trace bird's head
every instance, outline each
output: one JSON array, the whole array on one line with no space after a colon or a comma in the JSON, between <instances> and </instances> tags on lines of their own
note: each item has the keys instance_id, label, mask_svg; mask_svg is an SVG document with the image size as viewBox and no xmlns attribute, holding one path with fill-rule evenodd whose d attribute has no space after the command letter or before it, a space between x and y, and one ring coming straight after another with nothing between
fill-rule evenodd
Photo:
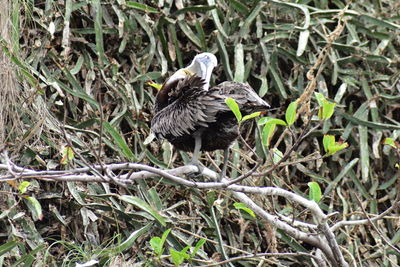
<instances>
[{"instance_id":1,"label":"bird's head","mask_svg":"<svg viewBox=\"0 0 400 267\"><path fill-rule=\"evenodd\" d=\"M170 84L180 79L183 79L191 75L195 75L201 77L205 81L204 90L208 90L211 76L213 70L218 64L217 58L213 54L209 53L202 53L197 55L196 55L191 64L184 68L180 69L171 76L168 80L165 85Z\"/></svg>"}]
</instances>

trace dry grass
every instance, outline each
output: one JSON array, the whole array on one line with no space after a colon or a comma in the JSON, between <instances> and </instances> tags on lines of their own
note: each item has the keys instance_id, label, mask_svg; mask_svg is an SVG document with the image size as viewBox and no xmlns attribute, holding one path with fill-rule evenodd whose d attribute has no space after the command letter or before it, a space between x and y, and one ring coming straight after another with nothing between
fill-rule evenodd
<instances>
[{"instance_id":1,"label":"dry grass","mask_svg":"<svg viewBox=\"0 0 400 267\"><path fill-rule=\"evenodd\" d=\"M0 79L1 83L0 98L0 143L4 143L8 141L12 141L13 136L22 134L23 130L23 126L19 116L18 107L19 100L21 99L21 90L20 92L16 72L16 67L12 64L10 60L4 53L0 53ZM10 14L13 4L5 0L0 1L0 35L6 42L11 43L12 39L11 37L12 25L10 19Z\"/></svg>"}]
</instances>

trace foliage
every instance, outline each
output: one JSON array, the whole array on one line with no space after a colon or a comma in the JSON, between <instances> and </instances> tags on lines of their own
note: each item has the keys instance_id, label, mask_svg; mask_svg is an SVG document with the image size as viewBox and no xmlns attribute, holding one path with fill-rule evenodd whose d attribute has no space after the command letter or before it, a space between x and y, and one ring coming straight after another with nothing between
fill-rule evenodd
<instances>
[{"instance_id":1,"label":"foliage","mask_svg":"<svg viewBox=\"0 0 400 267\"><path fill-rule=\"evenodd\" d=\"M181 166L189 161L188 153L171 150L171 146L145 142L150 133L149 128L157 86L176 70L187 65L197 53L205 51L215 53L220 63L213 74L212 85L227 80L247 82L272 106L271 111L255 123L242 124L242 134L248 145L240 141L234 147L228 176L233 179L253 168L259 159L263 162L256 172L269 174L248 177L243 184L281 187L313 199L326 213L336 212L339 219L353 220L380 213L393 205L397 197L398 169L394 168L399 162L400 109L398 105L400 88L400 7L396 0L371 0L347 2L342 0L328 1L247 1L243 0L171 1L17 1L4 1L0 13L10 16L6 25L0 17L0 27L5 29L0 36L2 72L5 89L16 88L4 98L0 92L0 152L6 149L19 164L33 168L51 170L84 167L92 164L131 161L163 168ZM127 188L115 184L73 182L53 183L31 179L30 184L16 180L1 183L1 229L0 264L5 265L67 266L96 260L102 266L155 264L153 250L163 264L185 264L188 260L194 265L227 259L240 254L276 251L281 252L308 251L312 250L251 215L253 211L234 202L229 193L181 188L164 179L142 180ZM372 226L345 227L338 232L337 240L341 247L348 249L347 259L359 265L395 266L400 261L398 253L393 247L399 245L398 213ZM295 212L290 202L258 196L255 200L269 210L292 217L309 218L307 212ZM217 151L200 160L212 169L221 163L221 152ZM312 266L312 260L304 257L285 257L285 264ZM156 251L154 238L166 233L166 228L173 228ZM261 261L240 259L232 265L249 264L255 266ZM308 95L311 101L304 101L311 83L315 92ZM235 114L240 122L246 120L238 109ZM302 133L308 123L312 128L310 134ZM279 264L279 258L268 258L270 264ZM218 199L221 204L216 208L208 204ZM297 147L286 155L290 147Z\"/></svg>"}]
</instances>

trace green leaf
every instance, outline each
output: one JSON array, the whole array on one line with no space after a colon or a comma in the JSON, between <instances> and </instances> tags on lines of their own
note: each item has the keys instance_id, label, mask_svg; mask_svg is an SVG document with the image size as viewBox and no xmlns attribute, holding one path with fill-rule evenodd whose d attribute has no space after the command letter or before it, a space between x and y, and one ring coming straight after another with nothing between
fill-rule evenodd
<instances>
[{"instance_id":1,"label":"green leaf","mask_svg":"<svg viewBox=\"0 0 400 267\"><path fill-rule=\"evenodd\" d=\"M240 111L239 107L237 103L233 98L229 97L225 99L225 102L227 105L231 110L234 114L238 122L241 122L242 118L242 115Z\"/></svg>"},{"instance_id":2,"label":"green leaf","mask_svg":"<svg viewBox=\"0 0 400 267\"><path fill-rule=\"evenodd\" d=\"M308 30L303 30L305 31L301 31L300 34L298 44L297 53L296 51L296 56L299 57L303 54L307 46L308 40L310 35L310 31Z\"/></svg>"},{"instance_id":3,"label":"green leaf","mask_svg":"<svg viewBox=\"0 0 400 267\"><path fill-rule=\"evenodd\" d=\"M161 256L163 252L163 245L161 243L161 238L159 237L152 237L150 240L150 244L151 248L155 251L156 255Z\"/></svg>"},{"instance_id":4,"label":"green leaf","mask_svg":"<svg viewBox=\"0 0 400 267\"><path fill-rule=\"evenodd\" d=\"M270 117L263 117L259 119L257 124L260 126L266 124L269 120L273 119Z\"/></svg>"},{"instance_id":5,"label":"green leaf","mask_svg":"<svg viewBox=\"0 0 400 267\"><path fill-rule=\"evenodd\" d=\"M191 254L191 257L194 257L198 251L206 242L206 240L204 239L200 239L196 244Z\"/></svg>"},{"instance_id":6,"label":"green leaf","mask_svg":"<svg viewBox=\"0 0 400 267\"><path fill-rule=\"evenodd\" d=\"M39 202L36 198L28 196L24 196L22 197L28 201L26 203L35 219L37 220L37 219L41 220L43 219L43 215L42 208Z\"/></svg>"},{"instance_id":7,"label":"green leaf","mask_svg":"<svg viewBox=\"0 0 400 267\"><path fill-rule=\"evenodd\" d=\"M266 124L273 124L278 125L287 126L287 123L285 121L278 119L273 119L269 120Z\"/></svg>"},{"instance_id":8,"label":"green leaf","mask_svg":"<svg viewBox=\"0 0 400 267\"><path fill-rule=\"evenodd\" d=\"M18 189L21 194L24 194L27 190L28 186L29 188L30 182L28 181L24 181L22 182L18 185Z\"/></svg>"},{"instance_id":9,"label":"green leaf","mask_svg":"<svg viewBox=\"0 0 400 267\"><path fill-rule=\"evenodd\" d=\"M287 126L287 123L286 122L282 120L269 117L264 117L259 120L258 125L268 124L272 124L279 125Z\"/></svg>"},{"instance_id":10,"label":"green leaf","mask_svg":"<svg viewBox=\"0 0 400 267\"><path fill-rule=\"evenodd\" d=\"M151 222L139 229L130 234L128 238L124 241L116 246L110 249L106 249L102 250L99 254L99 256L103 256L119 254L129 249L131 249L135 241L141 236L147 234L152 227L155 225Z\"/></svg>"},{"instance_id":11,"label":"green leaf","mask_svg":"<svg viewBox=\"0 0 400 267\"><path fill-rule=\"evenodd\" d=\"M326 100L323 100L323 104L322 119L324 120L328 119L333 115L335 106L336 106L336 103L330 102Z\"/></svg>"},{"instance_id":12,"label":"green leaf","mask_svg":"<svg viewBox=\"0 0 400 267\"><path fill-rule=\"evenodd\" d=\"M134 78L128 81L131 83L133 83L139 81L143 81L154 80L159 78L162 76L161 72L146 72L148 73L141 74L134 77ZM146 83L156 88L159 87L160 87L161 89L162 85L157 84L150 81Z\"/></svg>"},{"instance_id":13,"label":"green leaf","mask_svg":"<svg viewBox=\"0 0 400 267\"><path fill-rule=\"evenodd\" d=\"M74 75L78 73L81 69L84 62L84 58L83 55L80 55L75 65L70 71L71 74Z\"/></svg>"},{"instance_id":14,"label":"green leaf","mask_svg":"<svg viewBox=\"0 0 400 267\"><path fill-rule=\"evenodd\" d=\"M189 40L194 43L197 47L201 48L202 46L201 40L198 37L193 31L190 26L189 26L185 20L181 21L178 21L178 25ZM183 9L179 10L180 11Z\"/></svg>"},{"instance_id":15,"label":"green leaf","mask_svg":"<svg viewBox=\"0 0 400 267\"><path fill-rule=\"evenodd\" d=\"M326 153L328 153L328 150L330 146L334 145L335 141L335 136L331 135L324 135L323 140L323 146Z\"/></svg>"},{"instance_id":16,"label":"green leaf","mask_svg":"<svg viewBox=\"0 0 400 267\"><path fill-rule=\"evenodd\" d=\"M102 25L103 19L103 8L100 0L93 0L92 3L93 7L95 11L95 18L94 22L95 30L96 50L97 54L99 57L99 62L101 66L104 64L109 63L105 54L104 47L103 29Z\"/></svg>"},{"instance_id":17,"label":"green leaf","mask_svg":"<svg viewBox=\"0 0 400 267\"><path fill-rule=\"evenodd\" d=\"M269 147L271 139L274 133L276 126L276 124L265 124L262 131L262 142L265 146Z\"/></svg>"},{"instance_id":18,"label":"green leaf","mask_svg":"<svg viewBox=\"0 0 400 267\"><path fill-rule=\"evenodd\" d=\"M331 135L324 135L323 140L323 144L325 152L329 155L332 155L339 151L344 149L348 147L348 143L346 142L338 141L340 142L335 142L335 136Z\"/></svg>"},{"instance_id":19,"label":"green leaf","mask_svg":"<svg viewBox=\"0 0 400 267\"><path fill-rule=\"evenodd\" d=\"M161 238L159 237L152 237L150 240L150 245L153 250L154 250L157 255L161 255L161 248L162 250L161 242Z\"/></svg>"},{"instance_id":20,"label":"green leaf","mask_svg":"<svg viewBox=\"0 0 400 267\"><path fill-rule=\"evenodd\" d=\"M133 9L131 12L132 17L136 20L141 27L146 33L148 40L148 45L146 48L146 60L142 63L141 70L144 73L148 72L148 70L153 60L155 54L156 48L156 40L153 33L152 26L149 25L149 21L146 19L146 15L142 16L138 15Z\"/></svg>"},{"instance_id":21,"label":"green leaf","mask_svg":"<svg viewBox=\"0 0 400 267\"><path fill-rule=\"evenodd\" d=\"M225 40L222 36L221 33L223 32L219 31L215 33L215 34L217 38L216 40L222 65L228 80L233 80L233 76L228 53ZM212 14L217 11L216 10L212 10L211 12ZM214 2L214 0L208 0L209 2L212 1ZM217 22L215 20L216 25L218 26Z\"/></svg>"},{"instance_id":22,"label":"green leaf","mask_svg":"<svg viewBox=\"0 0 400 267\"><path fill-rule=\"evenodd\" d=\"M323 94L319 93L315 93L315 96L317 100L319 106L322 107L323 105L323 101L325 100L325 96L324 98Z\"/></svg>"},{"instance_id":23,"label":"green leaf","mask_svg":"<svg viewBox=\"0 0 400 267\"><path fill-rule=\"evenodd\" d=\"M245 211L246 212L251 216L254 218L256 218L256 216L254 212L250 209L243 203L241 203L237 202L233 204L236 209Z\"/></svg>"},{"instance_id":24,"label":"green leaf","mask_svg":"<svg viewBox=\"0 0 400 267\"><path fill-rule=\"evenodd\" d=\"M205 13L208 11L215 9L216 7L215 5L211 6L207 5L195 5L187 7L178 10L173 13L174 16L176 16L183 13L190 12L194 12Z\"/></svg>"},{"instance_id":25,"label":"green leaf","mask_svg":"<svg viewBox=\"0 0 400 267\"><path fill-rule=\"evenodd\" d=\"M0 246L0 256L1 256L10 251L16 246L20 243L14 240L11 241L10 241Z\"/></svg>"},{"instance_id":26,"label":"green leaf","mask_svg":"<svg viewBox=\"0 0 400 267\"><path fill-rule=\"evenodd\" d=\"M136 161L136 157L135 156L127 144L125 140L114 128L111 124L105 121L104 120L103 125L105 130L110 134L114 141L117 145L120 150L121 153L131 161Z\"/></svg>"},{"instance_id":27,"label":"green leaf","mask_svg":"<svg viewBox=\"0 0 400 267\"><path fill-rule=\"evenodd\" d=\"M261 112L254 112L254 113L247 115L242 118L241 122L243 122L250 119L257 117L261 115Z\"/></svg>"},{"instance_id":28,"label":"green leaf","mask_svg":"<svg viewBox=\"0 0 400 267\"><path fill-rule=\"evenodd\" d=\"M381 123L377 123L365 120L353 115L350 115L342 111L338 111L339 115L343 117L353 123L357 125L361 125L376 129L383 129L394 130L398 130L400 129L400 125L394 124Z\"/></svg>"},{"instance_id":29,"label":"green leaf","mask_svg":"<svg viewBox=\"0 0 400 267\"><path fill-rule=\"evenodd\" d=\"M35 266L34 261L35 263L36 258L41 256L40 252L44 251L46 249L44 244L42 242L42 244L37 246L37 247L32 250L29 251L29 253L24 253L20 256L16 262L15 260L11 266L21 266L25 267L30 266Z\"/></svg>"},{"instance_id":30,"label":"green leaf","mask_svg":"<svg viewBox=\"0 0 400 267\"><path fill-rule=\"evenodd\" d=\"M168 236L172 229L168 229L165 231L164 232L161 238L161 246L163 247L166 240Z\"/></svg>"},{"instance_id":31,"label":"green leaf","mask_svg":"<svg viewBox=\"0 0 400 267\"><path fill-rule=\"evenodd\" d=\"M121 200L131 204L143 210L148 213L156 219L162 226L166 226L166 222L164 218L158 213L158 211L151 207L151 206L141 199L137 197L133 196L125 195L123 195L118 198Z\"/></svg>"},{"instance_id":32,"label":"green leaf","mask_svg":"<svg viewBox=\"0 0 400 267\"><path fill-rule=\"evenodd\" d=\"M273 156L273 163L275 164L279 162L283 157L283 153L278 149L277 148L273 148L272 150Z\"/></svg>"},{"instance_id":33,"label":"green leaf","mask_svg":"<svg viewBox=\"0 0 400 267\"><path fill-rule=\"evenodd\" d=\"M317 115L320 120L323 120L323 107L320 107L318 111L318 114Z\"/></svg>"},{"instance_id":34,"label":"green leaf","mask_svg":"<svg viewBox=\"0 0 400 267\"><path fill-rule=\"evenodd\" d=\"M191 247L192 246L187 245L186 247L181 250L181 252L186 254L187 256L184 257L186 258L190 258L190 255L186 253Z\"/></svg>"},{"instance_id":35,"label":"green leaf","mask_svg":"<svg viewBox=\"0 0 400 267\"><path fill-rule=\"evenodd\" d=\"M396 141L395 143L394 139L390 138L385 138L383 142L383 144L388 145L394 148L398 148L396 145Z\"/></svg>"},{"instance_id":36,"label":"green leaf","mask_svg":"<svg viewBox=\"0 0 400 267\"><path fill-rule=\"evenodd\" d=\"M187 253L180 251L178 251L174 250L176 249L170 248L170 252L172 261L176 266L180 266L182 264L185 259L189 259L190 257Z\"/></svg>"},{"instance_id":37,"label":"green leaf","mask_svg":"<svg viewBox=\"0 0 400 267\"><path fill-rule=\"evenodd\" d=\"M290 103L286 111L285 116L286 122L288 126L292 125L295 122L296 118L296 113L298 105L298 102L296 101Z\"/></svg>"},{"instance_id":38,"label":"green leaf","mask_svg":"<svg viewBox=\"0 0 400 267\"><path fill-rule=\"evenodd\" d=\"M278 65L277 52L274 52L271 57L271 63L269 66L270 69L269 70L272 76L272 79L276 85L276 86L279 90L280 95L281 93L282 98L286 99L287 97L287 95L281 75Z\"/></svg>"},{"instance_id":39,"label":"green leaf","mask_svg":"<svg viewBox=\"0 0 400 267\"><path fill-rule=\"evenodd\" d=\"M317 204L320 200L322 195L321 189L318 183L316 182L310 182L308 183L309 191L309 198L310 200L314 200Z\"/></svg>"},{"instance_id":40,"label":"green leaf","mask_svg":"<svg viewBox=\"0 0 400 267\"><path fill-rule=\"evenodd\" d=\"M249 33L250 27L254 21L257 16L258 16L262 9L262 8L267 4L262 1L259 1L254 7L250 14L247 16L246 17L246 18L240 29L239 34L240 37L246 39Z\"/></svg>"},{"instance_id":41,"label":"green leaf","mask_svg":"<svg viewBox=\"0 0 400 267\"><path fill-rule=\"evenodd\" d=\"M61 164L65 165L72 161L74 158L74 152L72 148L70 146L66 145L64 147L63 145L61 151L62 157L60 161Z\"/></svg>"},{"instance_id":42,"label":"green leaf","mask_svg":"<svg viewBox=\"0 0 400 267\"><path fill-rule=\"evenodd\" d=\"M234 81L237 82L244 82L244 75L245 71L244 66L245 66L244 61L244 52L243 45L240 43L235 46L235 55L234 60L235 66Z\"/></svg>"},{"instance_id":43,"label":"green leaf","mask_svg":"<svg viewBox=\"0 0 400 267\"><path fill-rule=\"evenodd\" d=\"M144 4L139 3L132 1L127 1L126 4L126 6L142 11L150 13L159 13L159 11L157 9Z\"/></svg>"},{"instance_id":44,"label":"green leaf","mask_svg":"<svg viewBox=\"0 0 400 267\"><path fill-rule=\"evenodd\" d=\"M246 5L245 5L239 1L235 0L229 0L230 3L234 9L235 9L243 15L246 16L249 14L249 10Z\"/></svg>"},{"instance_id":45,"label":"green leaf","mask_svg":"<svg viewBox=\"0 0 400 267\"><path fill-rule=\"evenodd\" d=\"M290 8L296 8L301 10L304 14L304 23L302 27L298 27L302 30L305 30L309 28L310 26L311 18L310 13L307 6L302 4L294 3L289 3L278 1L273 1L271 2L278 5L287 6Z\"/></svg>"},{"instance_id":46,"label":"green leaf","mask_svg":"<svg viewBox=\"0 0 400 267\"><path fill-rule=\"evenodd\" d=\"M227 39L228 38L228 34L226 33L224 28L219 18L218 14L217 9L212 9L211 11L212 19L218 31L223 37ZM216 4L215 0L207 0L208 5L211 6L215 6Z\"/></svg>"},{"instance_id":47,"label":"green leaf","mask_svg":"<svg viewBox=\"0 0 400 267\"><path fill-rule=\"evenodd\" d=\"M315 96L320 107L319 111L318 112L318 117L320 120L324 120L328 119L333 115L335 106L336 106L336 103L331 102L325 99L325 97L320 93L315 93Z\"/></svg>"},{"instance_id":48,"label":"green leaf","mask_svg":"<svg viewBox=\"0 0 400 267\"><path fill-rule=\"evenodd\" d=\"M77 80L70 72L67 68L62 68L63 71L65 79L72 85L73 89L70 88L60 80L56 78L54 78L54 80L62 89L66 91L70 94L79 98L89 103L94 109L99 110L100 105L97 101L92 98L92 96L88 95L81 85Z\"/></svg>"},{"instance_id":49,"label":"green leaf","mask_svg":"<svg viewBox=\"0 0 400 267\"><path fill-rule=\"evenodd\" d=\"M346 142L343 143L335 142L336 143L328 147L328 154L331 155L335 154L335 153L344 149L348 147L348 143Z\"/></svg>"}]
</instances>

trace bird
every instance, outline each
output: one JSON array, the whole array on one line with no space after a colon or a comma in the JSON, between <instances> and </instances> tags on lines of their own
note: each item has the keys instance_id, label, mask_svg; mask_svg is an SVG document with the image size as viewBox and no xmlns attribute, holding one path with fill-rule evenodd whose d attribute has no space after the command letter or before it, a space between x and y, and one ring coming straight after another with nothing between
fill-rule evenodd
<instances>
[{"instance_id":1,"label":"bird","mask_svg":"<svg viewBox=\"0 0 400 267\"><path fill-rule=\"evenodd\" d=\"M210 88L210 81L213 69L218 65L217 57L211 53L205 52L195 56L190 65L177 71L164 82L156 96L154 111L154 115L151 121L151 130L158 139L167 139L176 149L193 153L191 164L197 166L200 173L202 169L199 160L200 151L224 150L224 160L219 179L225 178L226 174L230 146L239 136L239 123L234 114L224 101L229 97L233 98L238 105L242 114L247 115L259 111L266 111L270 106L267 102L260 98L250 85L240 82L226 81Z\"/></svg>"}]
</instances>

